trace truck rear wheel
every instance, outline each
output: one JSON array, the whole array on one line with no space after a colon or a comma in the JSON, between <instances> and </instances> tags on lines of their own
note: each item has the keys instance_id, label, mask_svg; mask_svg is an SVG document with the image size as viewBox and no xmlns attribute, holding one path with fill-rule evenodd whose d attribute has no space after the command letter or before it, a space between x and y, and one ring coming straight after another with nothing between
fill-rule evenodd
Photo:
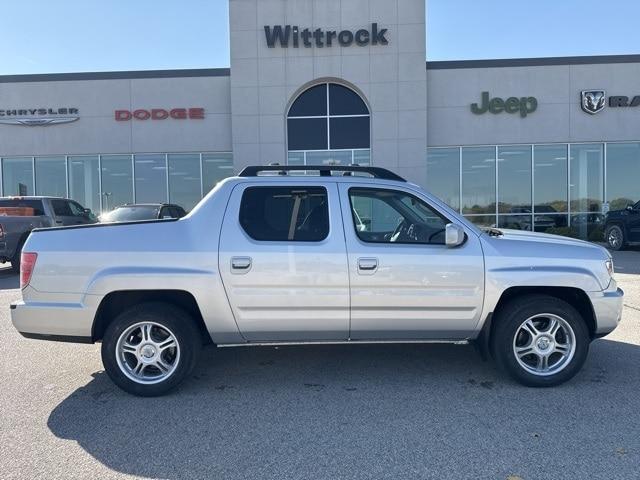
<instances>
[{"instance_id":1,"label":"truck rear wheel","mask_svg":"<svg viewBox=\"0 0 640 480\"><path fill-rule=\"evenodd\" d=\"M554 297L543 295L531 295L512 300L497 313L491 340L492 352L496 361L510 376L523 385L534 387L546 387L558 385L571 379L581 368L587 357L590 341L588 329L581 315L569 304Z\"/></svg>"},{"instance_id":2,"label":"truck rear wheel","mask_svg":"<svg viewBox=\"0 0 640 480\"><path fill-rule=\"evenodd\" d=\"M174 305L154 302L137 305L121 313L110 323L105 332L101 350L103 364L108 375L117 386L129 393L140 396L156 396L163 395L179 385L193 370L197 362L202 341L194 320L189 314Z\"/></svg>"}]
</instances>

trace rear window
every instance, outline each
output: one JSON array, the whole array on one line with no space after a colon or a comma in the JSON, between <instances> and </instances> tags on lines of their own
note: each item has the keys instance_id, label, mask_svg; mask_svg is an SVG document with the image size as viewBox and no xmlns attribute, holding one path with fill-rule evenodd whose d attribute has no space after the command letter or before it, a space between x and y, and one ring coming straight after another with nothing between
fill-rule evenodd
<instances>
[{"instance_id":1,"label":"rear window","mask_svg":"<svg viewBox=\"0 0 640 480\"><path fill-rule=\"evenodd\" d=\"M255 240L264 241L292 241L315 242L324 240L329 235L329 218L326 189L322 187L251 187L244 190L240 210L240 224L247 234Z\"/></svg>"},{"instance_id":2,"label":"rear window","mask_svg":"<svg viewBox=\"0 0 640 480\"><path fill-rule=\"evenodd\" d=\"M14 199L2 199L0 202L0 216L40 216L44 215L44 210L42 200Z\"/></svg>"},{"instance_id":3,"label":"rear window","mask_svg":"<svg viewBox=\"0 0 640 480\"><path fill-rule=\"evenodd\" d=\"M119 207L105 215L102 220L104 222L115 222L136 221L158 219L159 207L157 206L128 206L126 207Z\"/></svg>"}]
</instances>

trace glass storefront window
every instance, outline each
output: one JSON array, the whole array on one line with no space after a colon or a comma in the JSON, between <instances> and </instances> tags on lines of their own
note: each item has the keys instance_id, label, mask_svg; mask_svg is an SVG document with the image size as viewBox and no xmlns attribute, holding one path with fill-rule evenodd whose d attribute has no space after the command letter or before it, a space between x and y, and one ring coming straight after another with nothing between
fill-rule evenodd
<instances>
[{"instance_id":1,"label":"glass storefront window","mask_svg":"<svg viewBox=\"0 0 640 480\"><path fill-rule=\"evenodd\" d=\"M473 223L479 227L496 227L496 219L495 215L480 216L478 215L472 215L470 216L465 216L465 218Z\"/></svg>"},{"instance_id":2,"label":"glass storefront window","mask_svg":"<svg viewBox=\"0 0 640 480\"><path fill-rule=\"evenodd\" d=\"M118 206L128 203L133 203L133 183L132 160L131 155L101 155L102 183L102 194L103 198L102 207L102 211L109 211Z\"/></svg>"},{"instance_id":3,"label":"glass storefront window","mask_svg":"<svg viewBox=\"0 0 640 480\"><path fill-rule=\"evenodd\" d=\"M498 170L498 201L499 213L512 214L532 213L531 164L531 146L502 146L498 148L497 166Z\"/></svg>"},{"instance_id":4,"label":"glass storefront window","mask_svg":"<svg viewBox=\"0 0 640 480\"><path fill-rule=\"evenodd\" d=\"M33 161L32 157L17 157L13 158L2 158L2 173L3 195L8 196L14 195L25 196L34 194L33 177Z\"/></svg>"},{"instance_id":5,"label":"glass storefront window","mask_svg":"<svg viewBox=\"0 0 640 480\"><path fill-rule=\"evenodd\" d=\"M495 147L464 147L462 150L462 212L465 214L480 214L495 213L496 192L495 175Z\"/></svg>"},{"instance_id":6,"label":"glass storefront window","mask_svg":"<svg viewBox=\"0 0 640 480\"><path fill-rule=\"evenodd\" d=\"M35 157L35 170L36 186L35 191L37 195L67 198L66 171L66 161L64 156L55 156L53 157Z\"/></svg>"},{"instance_id":7,"label":"glass storefront window","mask_svg":"<svg viewBox=\"0 0 640 480\"><path fill-rule=\"evenodd\" d=\"M306 165L348 165L352 163L352 150L340 151L334 151L328 150L326 151L315 151L306 153Z\"/></svg>"},{"instance_id":8,"label":"glass storefront window","mask_svg":"<svg viewBox=\"0 0 640 480\"><path fill-rule=\"evenodd\" d=\"M571 212L601 212L603 197L603 148L602 144L570 144L570 208Z\"/></svg>"},{"instance_id":9,"label":"glass storefront window","mask_svg":"<svg viewBox=\"0 0 640 480\"><path fill-rule=\"evenodd\" d=\"M569 148L570 153L569 178L570 208L569 225L574 235L582 239L601 239L602 235L597 232L602 230L604 222L604 217L602 213L602 205L604 196L603 169L603 144L571 144Z\"/></svg>"},{"instance_id":10,"label":"glass storefront window","mask_svg":"<svg viewBox=\"0 0 640 480\"><path fill-rule=\"evenodd\" d=\"M166 158L164 154L142 154L138 155L134 155L135 187L135 203L162 203L167 202L167 173Z\"/></svg>"},{"instance_id":11,"label":"glass storefront window","mask_svg":"<svg viewBox=\"0 0 640 480\"><path fill-rule=\"evenodd\" d=\"M68 156L69 186L69 197L78 202L86 208L90 209L94 212L100 213L99 165L98 156Z\"/></svg>"},{"instance_id":12,"label":"glass storefront window","mask_svg":"<svg viewBox=\"0 0 640 480\"><path fill-rule=\"evenodd\" d=\"M618 210L626 208L627 205L634 204L640 200L640 143L612 143L607 144L606 183L607 199L610 210Z\"/></svg>"},{"instance_id":13,"label":"glass storefront window","mask_svg":"<svg viewBox=\"0 0 640 480\"><path fill-rule=\"evenodd\" d=\"M460 207L460 148L429 148L427 154L427 171L426 186L428 191L457 211Z\"/></svg>"},{"instance_id":14,"label":"glass storefront window","mask_svg":"<svg viewBox=\"0 0 640 480\"><path fill-rule=\"evenodd\" d=\"M306 165L331 163L347 165L353 163L364 165L365 155L368 166L370 162L370 116L368 107L362 98L354 91L342 85L331 83L324 83L310 88L300 94L293 103L287 114L287 133L289 157L294 162L299 161L298 152L306 156ZM359 152L359 159L355 159L355 152Z\"/></svg>"},{"instance_id":15,"label":"glass storefront window","mask_svg":"<svg viewBox=\"0 0 640 480\"><path fill-rule=\"evenodd\" d=\"M228 177L233 175L233 159L231 153L207 153L202 155L202 173L203 191L205 196L220 181Z\"/></svg>"},{"instance_id":16,"label":"glass storefront window","mask_svg":"<svg viewBox=\"0 0 640 480\"><path fill-rule=\"evenodd\" d=\"M168 154L169 178L169 202L182 206L186 211L190 211L199 201L201 197L200 158L200 154Z\"/></svg>"},{"instance_id":17,"label":"glass storefront window","mask_svg":"<svg viewBox=\"0 0 640 480\"><path fill-rule=\"evenodd\" d=\"M360 150L353 150L353 163L362 166L370 166L371 162L371 153L369 149L364 149Z\"/></svg>"},{"instance_id":18,"label":"glass storefront window","mask_svg":"<svg viewBox=\"0 0 640 480\"><path fill-rule=\"evenodd\" d=\"M534 211L546 214L558 212L567 212L567 199L568 195L567 190L568 174L567 145L535 145L534 150Z\"/></svg>"}]
</instances>

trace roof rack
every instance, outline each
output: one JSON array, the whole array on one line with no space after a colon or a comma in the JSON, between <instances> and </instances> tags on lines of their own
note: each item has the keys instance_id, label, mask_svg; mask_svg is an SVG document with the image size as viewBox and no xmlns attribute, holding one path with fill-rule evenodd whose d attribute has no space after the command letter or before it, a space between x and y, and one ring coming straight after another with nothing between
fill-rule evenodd
<instances>
[{"instance_id":1,"label":"roof rack","mask_svg":"<svg viewBox=\"0 0 640 480\"><path fill-rule=\"evenodd\" d=\"M324 165L270 165L266 166L249 166L244 168L238 175L240 177L252 177L257 176L261 172L278 172L284 175L291 171L318 171L321 176L331 176L331 172L345 172L345 176L354 173L366 173L377 179L391 180L405 182L407 181L398 175L386 169L378 167L350 166Z\"/></svg>"}]
</instances>

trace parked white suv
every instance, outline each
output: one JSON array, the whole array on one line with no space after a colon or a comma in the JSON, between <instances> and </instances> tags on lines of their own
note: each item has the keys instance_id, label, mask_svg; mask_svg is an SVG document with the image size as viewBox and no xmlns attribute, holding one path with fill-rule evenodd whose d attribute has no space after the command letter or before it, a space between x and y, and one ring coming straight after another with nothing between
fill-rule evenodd
<instances>
[{"instance_id":1,"label":"parked white suv","mask_svg":"<svg viewBox=\"0 0 640 480\"><path fill-rule=\"evenodd\" d=\"M613 265L608 251L596 245L559 236L494 229L482 231L434 197L387 170L370 167L269 167L249 167L237 176L221 182L188 216L179 219L35 230L24 244L21 279L23 300L11 305L12 322L24 337L93 343L102 340L102 359L109 377L126 392L147 396L163 394L180 383L195 366L202 343L213 343L219 347L313 343L437 342L475 342L515 379L528 386L553 386L572 378L584 363L591 341L612 331L620 321L623 294L612 277Z\"/></svg>"}]
</instances>

